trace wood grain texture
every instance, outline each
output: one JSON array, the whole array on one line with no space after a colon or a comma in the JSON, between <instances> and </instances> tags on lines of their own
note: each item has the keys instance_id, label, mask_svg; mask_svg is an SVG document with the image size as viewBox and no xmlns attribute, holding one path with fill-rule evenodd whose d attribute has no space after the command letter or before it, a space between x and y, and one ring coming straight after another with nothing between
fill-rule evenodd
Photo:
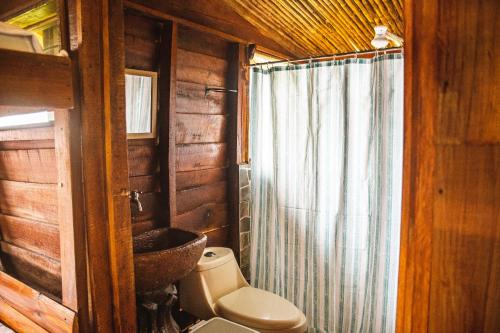
<instances>
[{"instance_id":1,"label":"wood grain texture","mask_svg":"<svg viewBox=\"0 0 500 333\"><path fill-rule=\"evenodd\" d=\"M11 306L0 296L0 320L13 330L20 333L47 333L49 332L29 319L21 313L16 310ZM1 323L0 328L2 328Z\"/></svg>"},{"instance_id":2,"label":"wood grain texture","mask_svg":"<svg viewBox=\"0 0 500 333\"><path fill-rule=\"evenodd\" d=\"M206 85L198 83L184 82L179 81L177 84L177 89L176 112L181 113L208 114L217 114L222 115L226 113L226 97L224 94L212 93L206 94L205 91Z\"/></svg>"},{"instance_id":3,"label":"wood grain texture","mask_svg":"<svg viewBox=\"0 0 500 333\"><path fill-rule=\"evenodd\" d=\"M61 110L55 114L54 135L56 157L57 177L58 184L57 189L58 221L60 241L61 282L62 304L79 314L82 330L86 330L88 326L88 303L86 247L85 225L83 208L81 162L80 118L78 113Z\"/></svg>"},{"instance_id":4,"label":"wood grain texture","mask_svg":"<svg viewBox=\"0 0 500 333\"><path fill-rule=\"evenodd\" d=\"M216 183L180 191L177 192L177 211L178 215L182 214L201 206L207 203L225 203L227 199L227 183L224 181Z\"/></svg>"},{"instance_id":5,"label":"wood grain texture","mask_svg":"<svg viewBox=\"0 0 500 333\"><path fill-rule=\"evenodd\" d=\"M398 332L495 332L500 330L498 315L500 307L499 277L500 271L499 192L499 142L500 123L498 119L498 78L495 72L499 65L496 43L498 36L494 33L500 4L496 1L468 1L462 0L427 2L408 0L405 5L406 42L405 47L405 149L403 211L398 298Z\"/></svg>"},{"instance_id":6,"label":"wood grain texture","mask_svg":"<svg viewBox=\"0 0 500 333\"><path fill-rule=\"evenodd\" d=\"M177 48L178 26L176 22L167 22L163 28L161 36L160 70L159 87L159 113L160 165L160 178L161 190L163 194L162 202L168 202L168 215L167 223L171 224L177 214L176 211L176 179L175 175L176 169L176 154L177 154L175 142L176 132L175 120L176 110L176 105L178 46Z\"/></svg>"},{"instance_id":7,"label":"wood grain texture","mask_svg":"<svg viewBox=\"0 0 500 333\"><path fill-rule=\"evenodd\" d=\"M225 141L226 135L226 117L221 115L207 115L185 114L176 114L176 144L203 143L220 143Z\"/></svg>"},{"instance_id":8,"label":"wood grain texture","mask_svg":"<svg viewBox=\"0 0 500 333\"><path fill-rule=\"evenodd\" d=\"M36 289L43 291L58 298L61 298L61 266L59 261L5 242L0 240L0 247L6 260L6 266L8 267L9 273Z\"/></svg>"},{"instance_id":9,"label":"wood grain texture","mask_svg":"<svg viewBox=\"0 0 500 333\"><path fill-rule=\"evenodd\" d=\"M498 1L493 0L483 1L455 0L451 2L440 2L440 7L438 19L440 41L438 45L439 51L439 89L440 107L437 113L437 126L436 141L440 143L459 143L463 142L478 143L495 143L500 141L500 66L497 58L500 39L498 23L499 8ZM469 27L475 27L474 32L469 31Z\"/></svg>"},{"instance_id":10,"label":"wood grain texture","mask_svg":"<svg viewBox=\"0 0 500 333\"><path fill-rule=\"evenodd\" d=\"M220 38L216 38L212 35L206 34L200 34L200 32L195 29L181 25L178 30L178 47L184 50L216 57L223 59L227 59L230 45L229 41Z\"/></svg>"},{"instance_id":11,"label":"wood grain texture","mask_svg":"<svg viewBox=\"0 0 500 333\"><path fill-rule=\"evenodd\" d=\"M125 26L125 64L126 68L130 68L143 70L154 71L158 70L160 25L157 21L150 18L126 11L124 18Z\"/></svg>"},{"instance_id":12,"label":"wood grain texture","mask_svg":"<svg viewBox=\"0 0 500 333\"><path fill-rule=\"evenodd\" d=\"M204 204L177 216L171 226L177 226L184 229L205 233L218 228L228 225L228 211L226 203L208 203Z\"/></svg>"},{"instance_id":13,"label":"wood grain texture","mask_svg":"<svg viewBox=\"0 0 500 333\"><path fill-rule=\"evenodd\" d=\"M178 57L177 78L179 81L203 84L210 86L225 87L227 69L228 65L226 60L194 52L184 50L179 48L178 51Z\"/></svg>"},{"instance_id":14,"label":"wood grain texture","mask_svg":"<svg viewBox=\"0 0 500 333\"><path fill-rule=\"evenodd\" d=\"M39 184L0 180L0 194L3 198L0 201L0 213L38 220L53 224L57 224L57 193L55 184Z\"/></svg>"},{"instance_id":15,"label":"wood grain texture","mask_svg":"<svg viewBox=\"0 0 500 333\"><path fill-rule=\"evenodd\" d=\"M438 24L433 19L437 12L436 2L415 2L407 0L404 7L405 13L405 60L404 133L404 152L400 262L398 281L397 324L397 332L426 332L428 328L428 312L430 289L432 236L432 202L428 199L433 196L434 185L435 149L433 144L434 130L434 113L438 101L436 92L438 86L431 73L437 72L436 63L437 55L435 33ZM425 30L420 26L425 22Z\"/></svg>"},{"instance_id":16,"label":"wood grain texture","mask_svg":"<svg viewBox=\"0 0 500 333\"><path fill-rule=\"evenodd\" d=\"M236 42L258 44L266 51L271 54L279 55L285 58L293 55L297 56L301 54L291 45L286 45L278 43L264 35L260 31L250 24L246 22L243 18L221 2L209 0L176 0L165 2L161 0L125 0L125 6L163 20L170 20L182 25L190 27L211 36L217 37Z\"/></svg>"},{"instance_id":17,"label":"wood grain texture","mask_svg":"<svg viewBox=\"0 0 500 333\"><path fill-rule=\"evenodd\" d=\"M434 198L434 217L431 290L430 302L431 306L429 326L429 332L494 332L499 326L492 330L486 330L487 314L497 317L494 313L500 311L500 290L491 287L489 282L500 280L499 270L492 269L494 262L500 261L499 253L494 250L500 241L496 234L500 220L500 145L485 145L478 147L467 145L444 145L438 147L437 154L436 186ZM461 209L456 209L459 202Z\"/></svg>"},{"instance_id":18,"label":"wood grain texture","mask_svg":"<svg viewBox=\"0 0 500 333\"><path fill-rule=\"evenodd\" d=\"M92 331L136 331L135 291L133 270L132 237L128 175L125 114L124 79L125 60L123 6L122 1L73 0L68 3L71 47L77 54L78 63L74 73L80 78L79 101L81 121L83 185L86 210L88 268L90 283L89 293L92 306Z\"/></svg>"},{"instance_id":19,"label":"wood grain texture","mask_svg":"<svg viewBox=\"0 0 500 333\"><path fill-rule=\"evenodd\" d=\"M43 183L48 183L55 184L57 181L57 170L55 160L55 153L54 149L22 149L18 150L0 150L0 179L22 182Z\"/></svg>"},{"instance_id":20,"label":"wood grain texture","mask_svg":"<svg viewBox=\"0 0 500 333\"><path fill-rule=\"evenodd\" d=\"M4 273L0 271L0 298L17 311L21 313L27 318L46 330L50 332L59 333L77 332L78 328L75 313L24 284L16 280Z\"/></svg>"},{"instance_id":21,"label":"wood grain texture","mask_svg":"<svg viewBox=\"0 0 500 333\"><path fill-rule=\"evenodd\" d=\"M159 192L160 187L159 182L159 178L157 174L152 175L129 177L131 191L132 190L137 190L145 193L152 192Z\"/></svg>"},{"instance_id":22,"label":"wood grain texture","mask_svg":"<svg viewBox=\"0 0 500 333\"><path fill-rule=\"evenodd\" d=\"M181 172L177 172L176 176L177 178L177 190L181 190L200 186L218 182L225 180L227 176L227 172L226 168L216 168L214 169L208 169L191 171Z\"/></svg>"},{"instance_id":23,"label":"wood grain texture","mask_svg":"<svg viewBox=\"0 0 500 333\"><path fill-rule=\"evenodd\" d=\"M50 126L42 127L26 128L16 129L0 130L0 141L4 142L5 141L23 141L46 140L54 140L54 130L52 125Z\"/></svg>"},{"instance_id":24,"label":"wood grain texture","mask_svg":"<svg viewBox=\"0 0 500 333\"><path fill-rule=\"evenodd\" d=\"M190 171L223 167L227 166L227 158L226 149L227 145L224 143L212 144L194 144L177 146L176 167L176 171Z\"/></svg>"},{"instance_id":25,"label":"wood grain texture","mask_svg":"<svg viewBox=\"0 0 500 333\"><path fill-rule=\"evenodd\" d=\"M245 72L249 65L247 60L246 49L243 44L233 43L230 49L230 65L228 73L228 85L230 89L237 90L237 94L231 94L228 98L228 131L227 135L228 147L228 180L227 184L228 200L228 212L230 224L230 244L234 253L239 254L240 250L240 233L239 226L240 212L239 214L240 200L239 165L243 159L243 141L245 112L244 111L247 96L245 89L246 89ZM240 257L238 254L236 257L238 262Z\"/></svg>"},{"instance_id":26,"label":"wood grain texture","mask_svg":"<svg viewBox=\"0 0 500 333\"><path fill-rule=\"evenodd\" d=\"M51 109L68 109L73 107L73 97L71 67L71 63L69 58L13 51L4 49L0 49L0 76L2 79L0 82L0 105L44 108Z\"/></svg>"},{"instance_id":27,"label":"wood grain texture","mask_svg":"<svg viewBox=\"0 0 500 333\"><path fill-rule=\"evenodd\" d=\"M148 143L144 145L129 145L128 150L129 172L129 177L151 175L157 172L158 164L158 148L154 145Z\"/></svg>"},{"instance_id":28,"label":"wood grain texture","mask_svg":"<svg viewBox=\"0 0 500 333\"><path fill-rule=\"evenodd\" d=\"M1 214L0 215L0 233L3 240L7 242L31 251L59 260L60 258L60 251L59 247L60 243L59 236L59 228L55 225L48 224L28 219Z\"/></svg>"}]
</instances>

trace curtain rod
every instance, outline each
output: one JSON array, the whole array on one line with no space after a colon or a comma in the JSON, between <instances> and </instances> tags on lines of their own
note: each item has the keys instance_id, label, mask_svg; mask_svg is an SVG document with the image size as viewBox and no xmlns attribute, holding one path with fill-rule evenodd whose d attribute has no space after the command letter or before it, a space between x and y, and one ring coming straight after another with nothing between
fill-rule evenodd
<instances>
[{"instance_id":1,"label":"curtain rod","mask_svg":"<svg viewBox=\"0 0 500 333\"><path fill-rule=\"evenodd\" d=\"M352 56L364 55L373 54L386 54L387 52L394 53L398 53L403 51L403 47L394 47L392 48L388 48L381 50L374 50L355 52L351 52L335 54L327 55L323 56L315 57L300 58L291 60L282 60L267 62L262 63L250 64L250 67L256 66L267 65L272 65L282 63L292 63L310 61L314 61L323 60L341 57Z\"/></svg>"}]
</instances>

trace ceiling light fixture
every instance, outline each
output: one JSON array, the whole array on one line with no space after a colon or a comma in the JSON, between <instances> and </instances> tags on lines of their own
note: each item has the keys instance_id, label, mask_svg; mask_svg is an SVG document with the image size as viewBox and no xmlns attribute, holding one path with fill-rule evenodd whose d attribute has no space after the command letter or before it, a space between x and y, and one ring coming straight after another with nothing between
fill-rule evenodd
<instances>
[{"instance_id":1,"label":"ceiling light fixture","mask_svg":"<svg viewBox=\"0 0 500 333\"><path fill-rule=\"evenodd\" d=\"M385 26L379 25L381 26L375 26L374 28L375 32L375 36L371 43L376 49L386 48L390 41L397 47L401 47L403 44L403 39L400 37L388 31L388 28Z\"/></svg>"}]
</instances>

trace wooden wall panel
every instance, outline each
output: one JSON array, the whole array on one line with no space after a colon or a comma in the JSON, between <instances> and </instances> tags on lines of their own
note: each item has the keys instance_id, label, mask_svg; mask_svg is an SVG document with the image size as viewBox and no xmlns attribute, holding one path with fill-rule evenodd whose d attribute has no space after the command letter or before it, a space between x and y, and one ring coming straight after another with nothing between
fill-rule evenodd
<instances>
[{"instance_id":1,"label":"wooden wall panel","mask_svg":"<svg viewBox=\"0 0 500 333\"><path fill-rule=\"evenodd\" d=\"M158 164L158 156L157 147L154 142L154 140L147 140L146 142L137 140L128 140L129 145L128 149L129 171L129 177L142 176L152 175L157 172Z\"/></svg>"},{"instance_id":2,"label":"wooden wall panel","mask_svg":"<svg viewBox=\"0 0 500 333\"><path fill-rule=\"evenodd\" d=\"M226 117L222 115L187 114L178 114L176 118L176 143L179 144L206 143L219 143L225 141L226 127Z\"/></svg>"},{"instance_id":3,"label":"wooden wall panel","mask_svg":"<svg viewBox=\"0 0 500 333\"><path fill-rule=\"evenodd\" d=\"M177 183L176 181L177 190L181 190L200 186L218 182L226 179L226 168L215 168L213 169L208 169L191 171L181 172L177 172Z\"/></svg>"},{"instance_id":4,"label":"wooden wall panel","mask_svg":"<svg viewBox=\"0 0 500 333\"><path fill-rule=\"evenodd\" d=\"M214 168L227 167L226 143L219 143L217 144L202 144L180 145L177 146L177 156L176 167L177 171L189 171Z\"/></svg>"},{"instance_id":5,"label":"wooden wall panel","mask_svg":"<svg viewBox=\"0 0 500 333\"><path fill-rule=\"evenodd\" d=\"M53 126L46 127L0 130L0 197L0 226L1 252L8 273L25 282L57 298L61 297L60 248L58 217L57 186L58 179L56 161Z\"/></svg>"},{"instance_id":6,"label":"wooden wall panel","mask_svg":"<svg viewBox=\"0 0 500 333\"><path fill-rule=\"evenodd\" d=\"M435 311L430 311L429 332L490 332L485 330L486 312L494 313L500 311L500 303L492 304L488 300L493 297L498 303L500 290L491 288L488 283L500 280L499 272L491 269L494 262L500 260L499 253L494 251L500 242L495 232L500 221L500 146L486 145L478 147L467 145L444 145L438 147L437 153L436 186L434 201L434 217L430 305Z\"/></svg>"},{"instance_id":7,"label":"wooden wall panel","mask_svg":"<svg viewBox=\"0 0 500 333\"><path fill-rule=\"evenodd\" d=\"M59 260L60 258L60 249L59 230L57 225L42 223L33 220L0 214L0 233L4 241L31 251Z\"/></svg>"},{"instance_id":8,"label":"wooden wall panel","mask_svg":"<svg viewBox=\"0 0 500 333\"><path fill-rule=\"evenodd\" d=\"M500 57L498 53L499 35L496 28L500 4L497 0L476 1L458 0L426 2L407 0L405 4L405 157L402 231L398 299L398 332L496 332L500 331L500 215L500 106L498 97Z\"/></svg>"},{"instance_id":9,"label":"wooden wall panel","mask_svg":"<svg viewBox=\"0 0 500 333\"><path fill-rule=\"evenodd\" d=\"M203 84L210 86L225 87L227 68L228 64L226 60L211 56L194 52L178 49L178 57L177 78L179 81Z\"/></svg>"},{"instance_id":10,"label":"wooden wall panel","mask_svg":"<svg viewBox=\"0 0 500 333\"><path fill-rule=\"evenodd\" d=\"M0 105L5 106L11 106L30 107L42 109L67 109L72 108L74 104L73 97L71 67L71 60L67 57L61 57L0 49L0 76L2 79L0 82Z\"/></svg>"},{"instance_id":11,"label":"wooden wall panel","mask_svg":"<svg viewBox=\"0 0 500 333\"><path fill-rule=\"evenodd\" d=\"M177 214L183 214L196 208L204 204L209 203L222 203L226 202L227 198L227 185L225 181L202 186L201 186L179 191L177 193Z\"/></svg>"},{"instance_id":12,"label":"wooden wall panel","mask_svg":"<svg viewBox=\"0 0 500 333\"><path fill-rule=\"evenodd\" d=\"M179 27L178 34L176 75L175 152L175 197L175 205L176 214L170 225L206 233L210 245L229 246L228 228L231 222L228 218L227 175L227 157L228 135L227 124L229 111L227 101L227 93L215 92L206 93L205 88L209 86L226 88L229 65L228 59L230 47L228 42L210 35L184 27Z\"/></svg>"},{"instance_id":13,"label":"wooden wall panel","mask_svg":"<svg viewBox=\"0 0 500 333\"><path fill-rule=\"evenodd\" d=\"M16 278L42 292L48 293L52 297L60 298L61 294L61 266L59 261L34 252L29 251L6 242L0 241L0 249L5 254L6 260L6 265L8 272Z\"/></svg>"},{"instance_id":14,"label":"wooden wall panel","mask_svg":"<svg viewBox=\"0 0 500 333\"><path fill-rule=\"evenodd\" d=\"M4 214L44 221L53 224L57 224L57 196L55 184L44 184L28 183L0 180L0 194L3 198L0 201L0 212Z\"/></svg>"},{"instance_id":15,"label":"wooden wall panel","mask_svg":"<svg viewBox=\"0 0 500 333\"><path fill-rule=\"evenodd\" d=\"M219 93L212 93L206 94L205 91L206 85L197 83L185 82L178 81L177 86L176 113L215 114L222 115L226 113L226 100L225 96Z\"/></svg>"},{"instance_id":16,"label":"wooden wall panel","mask_svg":"<svg viewBox=\"0 0 500 333\"><path fill-rule=\"evenodd\" d=\"M21 149L17 150L0 150L0 179L17 181L21 182L44 183L50 183L55 184L57 180L57 171L55 167L55 156L54 149L28 149L30 150Z\"/></svg>"},{"instance_id":17,"label":"wooden wall panel","mask_svg":"<svg viewBox=\"0 0 500 333\"><path fill-rule=\"evenodd\" d=\"M166 225L166 211L165 204L162 206L159 182L159 174L158 147L156 139L128 139L128 146L129 176L130 189L142 192L139 199L142 205L143 211L139 212L135 204L131 205L133 235L161 226L162 221ZM162 24L155 20L126 10L125 19L125 59L126 67L137 69L157 72L159 67L160 35Z\"/></svg>"},{"instance_id":18,"label":"wooden wall panel","mask_svg":"<svg viewBox=\"0 0 500 333\"><path fill-rule=\"evenodd\" d=\"M155 20L126 11L124 18L125 22L125 64L126 68L130 68L142 70L156 71L158 67L159 48L160 24Z\"/></svg>"}]
</instances>

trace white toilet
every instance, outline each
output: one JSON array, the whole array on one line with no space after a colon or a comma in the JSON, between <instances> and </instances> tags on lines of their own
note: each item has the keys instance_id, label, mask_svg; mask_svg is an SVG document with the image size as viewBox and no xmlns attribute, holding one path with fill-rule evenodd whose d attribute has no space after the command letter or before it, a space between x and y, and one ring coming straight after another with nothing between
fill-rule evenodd
<instances>
[{"instance_id":1,"label":"white toilet","mask_svg":"<svg viewBox=\"0 0 500 333\"><path fill-rule=\"evenodd\" d=\"M180 282L180 303L182 309L202 319L208 319L218 316L253 329L262 333L304 333L307 329L307 324L305 316L295 305L281 297L269 292L251 287L244 278L241 272L231 249L220 247L207 247L204 252L194 271Z\"/></svg>"}]
</instances>

